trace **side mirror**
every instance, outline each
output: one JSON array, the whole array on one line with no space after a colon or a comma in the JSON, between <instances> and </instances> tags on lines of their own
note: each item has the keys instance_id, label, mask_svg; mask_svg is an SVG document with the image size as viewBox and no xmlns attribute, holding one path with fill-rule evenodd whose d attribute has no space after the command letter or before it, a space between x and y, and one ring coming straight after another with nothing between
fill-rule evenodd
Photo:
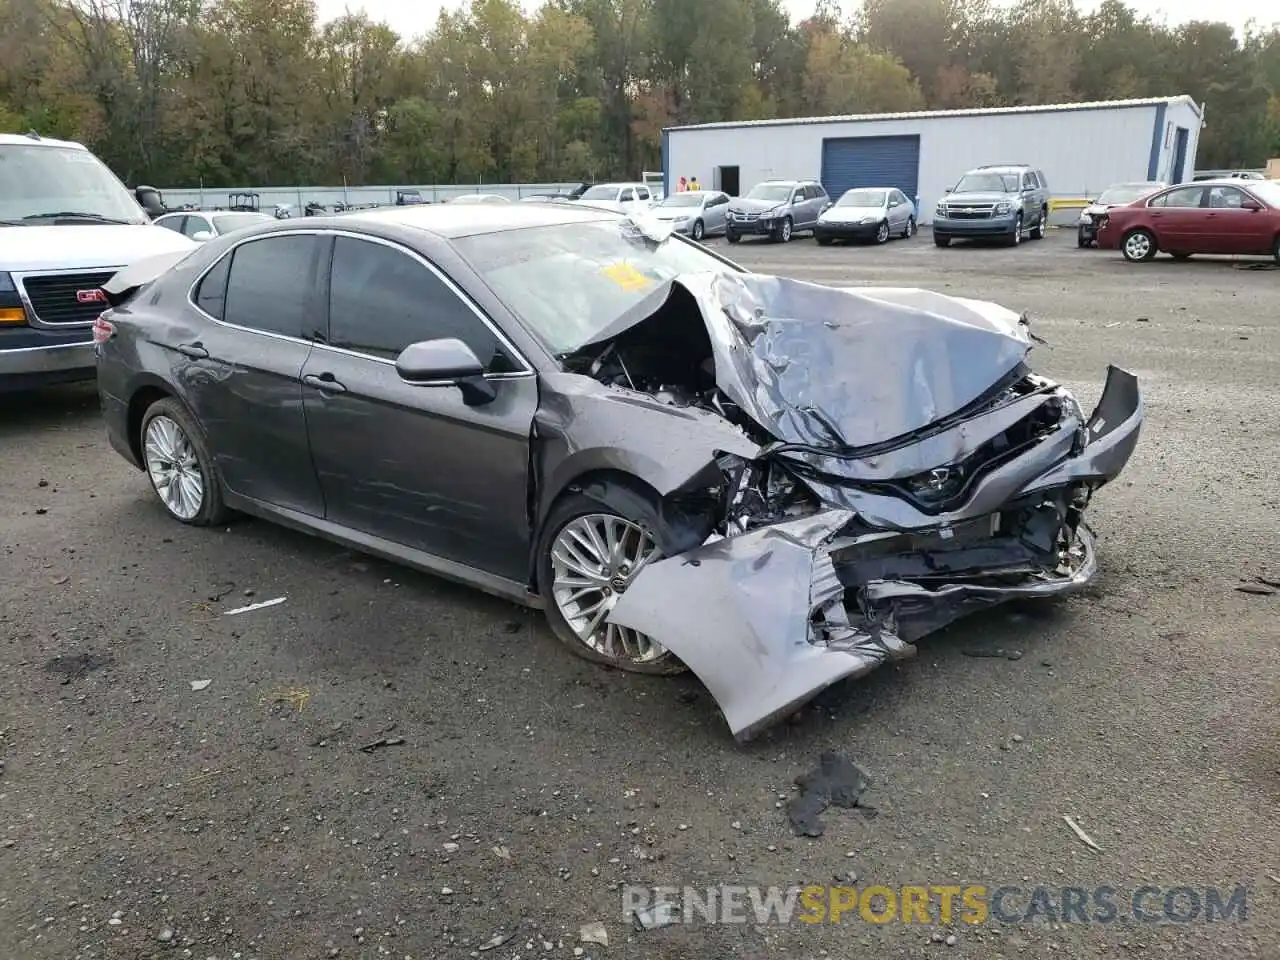
<instances>
[{"instance_id":1,"label":"side mirror","mask_svg":"<svg viewBox=\"0 0 1280 960\"><path fill-rule=\"evenodd\" d=\"M150 216L155 217L163 214L165 210L160 193L156 188L146 185L140 185L135 188L134 194L137 201Z\"/></svg>"},{"instance_id":2,"label":"side mirror","mask_svg":"<svg viewBox=\"0 0 1280 960\"><path fill-rule=\"evenodd\" d=\"M1240 209L1254 212L1258 212L1263 209L1262 205L1256 201L1249 199L1244 199L1240 205Z\"/></svg>"},{"instance_id":3,"label":"side mirror","mask_svg":"<svg viewBox=\"0 0 1280 960\"><path fill-rule=\"evenodd\" d=\"M214 238L214 234L209 231L198 231L190 236L193 241L201 243L206 242Z\"/></svg>"},{"instance_id":4,"label":"side mirror","mask_svg":"<svg viewBox=\"0 0 1280 960\"><path fill-rule=\"evenodd\" d=\"M494 400L496 393L491 385L483 379L484 366L468 345L456 338L444 338L409 344L396 359L397 374L407 383L418 385L456 385L462 393L464 402L473 407Z\"/></svg>"},{"instance_id":5,"label":"side mirror","mask_svg":"<svg viewBox=\"0 0 1280 960\"><path fill-rule=\"evenodd\" d=\"M955 187L948 187L944 188L944 192L945 194L949 194L953 192L954 188Z\"/></svg>"}]
</instances>

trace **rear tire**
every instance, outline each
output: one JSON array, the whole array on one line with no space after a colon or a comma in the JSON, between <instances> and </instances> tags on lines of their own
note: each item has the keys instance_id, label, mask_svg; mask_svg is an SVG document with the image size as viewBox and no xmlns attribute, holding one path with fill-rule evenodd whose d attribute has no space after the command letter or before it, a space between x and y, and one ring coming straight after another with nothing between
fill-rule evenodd
<instances>
[{"instance_id":1,"label":"rear tire","mask_svg":"<svg viewBox=\"0 0 1280 960\"><path fill-rule=\"evenodd\" d=\"M1121 252L1125 259L1131 262L1144 262L1153 259L1158 251L1158 246L1154 235L1148 230L1144 228L1137 228L1127 232L1121 242Z\"/></svg>"},{"instance_id":2,"label":"rear tire","mask_svg":"<svg viewBox=\"0 0 1280 960\"><path fill-rule=\"evenodd\" d=\"M224 503L220 480L202 434L183 405L174 398L166 397L153 402L143 415L139 430L139 444L145 469L153 490L171 518L188 525L201 527L225 523L231 513Z\"/></svg>"},{"instance_id":3,"label":"rear tire","mask_svg":"<svg viewBox=\"0 0 1280 960\"><path fill-rule=\"evenodd\" d=\"M643 565L661 558L642 517L625 517L617 510L581 493L568 493L553 506L539 540L537 556L537 578L548 622L557 638L577 656L590 661L630 672L654 675L674 675L688 670L676 656L635 631L624 631L632 650L649 651L635 656L619 655L618 648L623 645L624 632L600 622L586 640L570 623L565 611L587 629L595 602L611 604L605 591L623 592L622 582ZM580 557L593 567L595 549L583 547L583 540L573 536L576 531L610 523L616 531L626 531L626 539L620 539L624 563L617 571L606 570L603 563L599 574L585 575L562 562L562 557L576 562ZM599 581L600 589L578 585ZM614 655L607 653L611 643ZM561 575L557 586L557 567ZM564 551L567 542L571 552Z\"/></svg>"},{"instance_id":4,"label":"rear tire","mask_svg":"<svg viewBox=\"0 0 1280 960\"><path fill-rule=\"evenodd\" d=\"M917 230L916 222L914 217L910 217L907 222L902 235L902 239L908 239L912 237L916 234Z\"/></svg>"},{"instance_id":5,"label":"rear tire","mask_svg":"<svg viewBox=\"0 0 1280 960\"><path fill-rule=\"evenodd\" d=\"M1036 227L1031 231L1031 239L1045 239L1047 230L1048 208L1041 208L1040 217Z\"/></svg>"}]
</instances>

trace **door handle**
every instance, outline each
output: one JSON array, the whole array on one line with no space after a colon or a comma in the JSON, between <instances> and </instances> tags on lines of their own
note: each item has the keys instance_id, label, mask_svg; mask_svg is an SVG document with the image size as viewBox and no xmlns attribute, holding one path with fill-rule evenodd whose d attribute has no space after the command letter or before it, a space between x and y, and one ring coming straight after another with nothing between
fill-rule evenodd
<instances>
[{"instance_id":1,"label":"door handle","mask_svg":"<svg viewBox=\"0 0 1280 960\"><path fill-rule=\"evenodd\" d=\"M327 393L342 393L346 391L346 387L334 377L332 373L325 372L319 375L305 375L302 379L303 383Z\"/></svg>"},{"instance_id":2,"label":"door handle","mask_svg":"<svg viewBox=\"0 0 1280 960\"><path fill-rule=\"evenodd\" d=\"M178 352L191 359L207 359L209 356L209 351L199 341L187 344L179 344L176 348Z\"/></svg>"}]
</instances>

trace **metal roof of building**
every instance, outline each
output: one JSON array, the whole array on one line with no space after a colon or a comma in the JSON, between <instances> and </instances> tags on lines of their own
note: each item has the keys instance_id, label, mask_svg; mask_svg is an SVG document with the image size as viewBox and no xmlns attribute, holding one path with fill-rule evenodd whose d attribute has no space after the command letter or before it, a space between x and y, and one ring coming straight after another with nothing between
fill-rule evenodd
<instances>
[{"instance_id":1,"label":"metal roof of building","mask_svg":"<svg viewBox=\"0 0 1280 960\"><path fill-rule=\"evenodd\" d=\"M1188 105L1200 116L1200 108L1191 96L1181 95L1173 97L1132 99L1045 105L1026 105L1009 107L973 108L933 111L921 111L792 118L780 118L745 121L725 121L664 128L671 132L735 128L900 120L920 120L1039 113L1118 109L1165 105L1180 103Z\"/></svg>"}]
</instances>

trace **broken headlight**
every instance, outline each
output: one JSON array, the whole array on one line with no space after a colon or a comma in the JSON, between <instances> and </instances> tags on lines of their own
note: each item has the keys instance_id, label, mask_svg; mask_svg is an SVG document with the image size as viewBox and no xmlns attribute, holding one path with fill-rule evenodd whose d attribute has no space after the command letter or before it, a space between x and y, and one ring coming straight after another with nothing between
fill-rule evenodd
<instances>
[{"instance_id":1,"label":"broken headlight","mask_svg":"<svg viewBox=\"0 0 1280 960\"><path fill-rule=\"evenodd\" d=\"M902 483L911 496L923 502L944 502L958 495L963 490L968 478L964 464L938 467L907 478Z\"/></svg>"}]
</instances>

